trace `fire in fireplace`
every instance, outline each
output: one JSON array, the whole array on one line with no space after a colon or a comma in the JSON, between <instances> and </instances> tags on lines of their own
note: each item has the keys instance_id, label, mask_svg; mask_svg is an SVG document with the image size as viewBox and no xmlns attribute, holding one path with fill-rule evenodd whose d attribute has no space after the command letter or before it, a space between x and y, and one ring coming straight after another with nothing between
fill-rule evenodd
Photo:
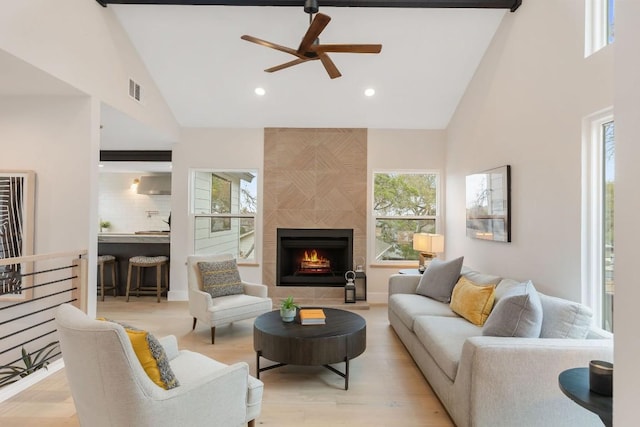
<instances>
[{"instance_id":1,"label":"fire in fireplace","mask_svg":"<svg viewBox=\"0 0 640 427\"><path fill-rule=\"evenodd\" d=\"M309 255L308 251L304 251L304 255L300 263L300 268L299 272L302 274L307 273L331 273L331 264L330 259L326 258L323 256L319 256L317 251L318 250L314 249L310 251L311 255Z\"/></svg>"},{"instance_id":2,"label":"fire in fireplace","mask_svg":"<svg viewBox=\"0 0 640 427\"><path fill-rule=\"evenodd\" d=\"M290 229L278 228L277 235L276 285L281 286L344 286L345 282L344 275L347 271L352 269L353 259L353 229Z\"/></svg>"}]
</instances>

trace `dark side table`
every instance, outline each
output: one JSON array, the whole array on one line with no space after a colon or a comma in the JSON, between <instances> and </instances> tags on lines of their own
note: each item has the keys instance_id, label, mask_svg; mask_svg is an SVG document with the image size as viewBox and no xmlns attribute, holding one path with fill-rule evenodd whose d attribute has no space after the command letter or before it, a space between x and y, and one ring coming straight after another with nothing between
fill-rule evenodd
<instances>
[{"instance_id":1,"label":"dark side table","mask_svg":"<svg viewBox=\"0 0 640 427\"><path fill-rule=\"evenodd\" d=\"M612 426L612 397L598 394L591 391L589 385L589 368L582 367L580 368L574 368L566 370L560 373L559 378L559 386L562 392L576 403L581 406L598 415L606 427Z\"/></svg>"}]
</instances>

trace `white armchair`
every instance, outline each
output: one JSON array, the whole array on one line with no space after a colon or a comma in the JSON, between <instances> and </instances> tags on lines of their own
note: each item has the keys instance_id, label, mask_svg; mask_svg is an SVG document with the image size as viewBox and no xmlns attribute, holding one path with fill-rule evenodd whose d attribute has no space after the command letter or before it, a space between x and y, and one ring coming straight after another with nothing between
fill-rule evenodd
<instances>
[{"instance_id":1,"label":"white armchair","mask_svg":"<svg viewBox=\"0 0 640 427\"><path fill-rule=\"evenodd\" d=\"M229 324L235 321L253 318L272 310L272 300L267 296L268 287L262 284L242 282L244 294L229 295L213 298L209 293L204 292L198 262L207 262L232 260L234 256L227 254L220 255L190 255L187 260L189 295L189 310L193 318L193 330L198 320L211 327L211 344L215 343L215 327L222 325Z\"/></svg>"},{"instance_id":2,"label":"white armchair","mask_svg":"<svg viewBox=\"0 0 640 427\"><path fill-rule=\"evenodd\" d=\"M154 383L146 373L136 355L124 328L116 323L94 320L70 304L63 304L56 310L56 321L65 369L78 417L81 425L94 427L111 426L168 427L177 425L219 427L253 425L261 410L263 383L249 375L248 365L242 362L231 365L226 365L198 353L178 349L176 337L169 336L159 340L165 350L172 370L180 385L167 391Z\"/></svg>"}]
</instances>

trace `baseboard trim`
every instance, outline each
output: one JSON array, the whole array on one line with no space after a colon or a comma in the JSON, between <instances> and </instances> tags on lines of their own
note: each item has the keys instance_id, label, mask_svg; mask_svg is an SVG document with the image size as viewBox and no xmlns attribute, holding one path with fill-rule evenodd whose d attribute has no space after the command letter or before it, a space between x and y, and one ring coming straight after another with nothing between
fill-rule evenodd
<instances>
[{"instance_id":1,"label":"baseboard trim","mask_svg":"<svg viewBox=\"0 0 640 427\"><path fill-rule=\"evenodd\" d=\"M64 368L64 363L63 359L58 359L48 365L46 369L41 369L33 373L13 384L8 385L0 389L0 403L5 401L13 397L63 368Z\"/></svg>"}]
</instances>

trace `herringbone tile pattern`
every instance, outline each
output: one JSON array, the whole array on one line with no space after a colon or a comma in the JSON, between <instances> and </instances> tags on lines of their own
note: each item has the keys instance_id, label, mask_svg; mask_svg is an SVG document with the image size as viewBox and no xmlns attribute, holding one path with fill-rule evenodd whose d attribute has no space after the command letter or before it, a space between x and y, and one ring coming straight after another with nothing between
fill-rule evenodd
<instances>
[{"instance_id":1,"label":"herringbone tile pattern","mask_svg":"<svg viewBox=\"0 0 640 427\"><path fill-rule=\"evenodd\" d=\"M367 134L365 129L288 129L274 128L265 130L264 171L264 190L263 283L271 286L270 295L279 297L283 291L287 294L309 294L333 292L339 298L343 289L304 289L288 286L285 291L275 288L276 228L354 228L354 256L366 257L366 219L367 157L366 140Z\"/></svg>"}]
</instances>

